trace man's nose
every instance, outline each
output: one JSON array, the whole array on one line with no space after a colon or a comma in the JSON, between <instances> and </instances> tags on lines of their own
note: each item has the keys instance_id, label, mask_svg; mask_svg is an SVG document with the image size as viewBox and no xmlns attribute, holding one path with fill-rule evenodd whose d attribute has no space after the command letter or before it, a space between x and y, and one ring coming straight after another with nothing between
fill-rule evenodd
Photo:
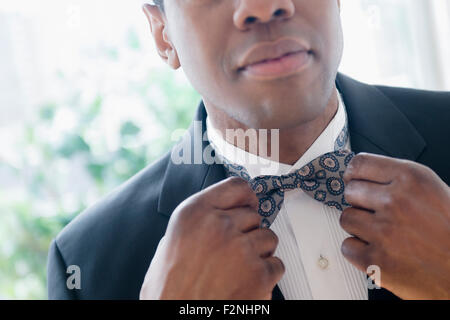
<instances>
[{"instance_id":1,"label":"man's nose","mask_svg":"<svg viewBox=\"0 0 450 320\"><path fill-rule=\"evenodd\" d=\"M240 0L238 6L235 11L233 19L237 28L241 30L245 30L251 27L252 25L260 23L266 23L278 19L285 19L293 16L295 12L295 7L292 0Z\"/></svg>"}]
</instances>

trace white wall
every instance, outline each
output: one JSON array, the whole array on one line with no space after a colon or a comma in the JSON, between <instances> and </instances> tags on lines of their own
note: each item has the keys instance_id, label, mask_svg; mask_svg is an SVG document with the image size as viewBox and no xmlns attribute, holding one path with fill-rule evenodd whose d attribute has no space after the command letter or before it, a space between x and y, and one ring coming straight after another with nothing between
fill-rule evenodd
<instances>
[{"instance_id":1,"label":"white wall","mask_svg":"<svg viewBox=\"0 0 450 320\"><path fill-rule=\"evenodd\" d=\"M345 36L345 49L343 61L340 70L365 82L434 90L450 90L450 65L448 59L450 55L450 0L342 0L342 18Z\"/></svg>"}]
</instances>

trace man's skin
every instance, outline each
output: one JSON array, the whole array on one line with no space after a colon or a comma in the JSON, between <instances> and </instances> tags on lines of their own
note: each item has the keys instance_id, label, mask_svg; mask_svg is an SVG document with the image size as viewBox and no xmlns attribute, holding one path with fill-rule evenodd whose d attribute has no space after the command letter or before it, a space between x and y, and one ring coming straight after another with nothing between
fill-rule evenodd
<instances>
[{"instance_id":1,"label":"man's skin","mask_svg":"<svg viewBox=\"0 0 450 320\"><path fill-rule=\"evenodd\" d=\"M381 271L381 285L403 299L450 299L450 189L430 168L414 162L375 155L361 153L350 162L343 177L346 184L345 199L354 206L345 210L340 219L341 226L349 233L356 236L345 240L342 246L342 252L347 259L362 271L366 271L368 265L378 265Z\"/></svg>"},{"instance_id":2,"label":"man's skin","mask_svg":"<svg viewBox=\"0 0 450 320\"><path fill-rule=\"evenodd\" d=\"M175 70L181 66L194 88L202 95L205 106L214 126L223 132L227 129L239 128L280 129L279 162L293 164L303 155L325 128L337 112L338 102L335 87L335 79L343 49L343 38L339 12L339 1L321 0L308 1L276 0L215 1L211 0L165 0L165 14L161 13L158 8L147 5L147 15L159 55ZM238 71L240 61L249 49L260 42L272 42L287 36L303 40L311 47L313 64L301 73L293 76L269 81L256 81L248 78L242 71ZM255 17L257 21L250 23L245 21L250 17ZM272 16L279 9L283 9L283 14Z\"/></svg>"},{"instance_id":3,"label":"man's skin","mask_svg":"<svg viewBox=\"0 0 450 320\"><path fill-rule=\"evenodd\" d=\"M293 164L301 157L327 126L336 113L338 105L335 84L336 75L343 51L343 38L340 17L340 1L333 0L166 0L164 13L157 6L145 5L144 8L159 55L174 69L182 67L193 86L201 95L213 125L224 133L226 129L280 129L279 162ZM367 154L360 154L353 159L346 174L346 199L354 207L344 211L341 221L343 228L354 236L345 240L342 246L343 255L363 272L373 264L381 267L381 285L402 298L450 298L450 258L450 189L431 169L412 162ZM198 232L179 232L192 223L199 224L218 208L224 209L216 192L202 192L178 206L163 241L151 265L141 292L141 298L197 298L232 299L238 297L251 299L268 298L269 287L261 287L255 292L248 290L249 280L239 259L226 259L213 270L207 267L215 264L214 246L201 247L195 240ZM248 49L261 42L272 42L286 36L300 39L309 45L311 64L301 72L290 76L267 80L257 80L248 76L238 65ZM199 262L190 264L190 270L181 268L194 252L199 252ZM248 234L256 230L239 231L241 237L251 242L242 246L254 245ZM215 243L216 235L208 233L203 243ZM283 267L279 267L276 272L272 272L271 280L281 276ZM233 223L229 229L230 235L238 232L239 226ZM273 258L271 253L266 256L254 256L255 260ZM235 273L235 281L227 281L228 275ZM195 222L179 217L194 216ZM265 241L274 236L266 233ZM242 206L232 208L237 211L242 210ZM266 273L260 269L258 276ZM221 250L228 250L224 243ZM205 277L198 275L208 271ZM210 204L205 210L204 202ZM273 282L263 281L265 285Z\"/></svg>"},{"instance_id":4,"label":"man's skin","mask_svg":"<svg viewBox=\"0 0 450 320\"><path fill-rule=\"evenodd\" d=\"M272 230L259 228L261 218L257 212L258 201L255 194L244 180L234 177L216 184L189 198L179 205L172 215L166 232L155 254L141 291L141 299L182 299L209 300L270 299L273 289L284 273L284 266L280 259L273 256L279 239Z\"/></svg>"}]
</instances>

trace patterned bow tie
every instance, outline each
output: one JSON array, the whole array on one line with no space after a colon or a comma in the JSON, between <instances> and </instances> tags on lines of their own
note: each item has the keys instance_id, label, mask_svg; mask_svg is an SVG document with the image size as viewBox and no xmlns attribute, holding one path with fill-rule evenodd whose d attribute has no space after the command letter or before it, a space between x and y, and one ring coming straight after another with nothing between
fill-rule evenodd
<instances>
[{"instance_id":1,"label":"patterned bow tie","mask_svg":"<svg viewBox=\"0 0 450 320\"><path fill-rule=\"evenodd\" d=\"M348 139L348 128L345 126L335 142L335 151L327 153L315 159L301 168L287 175L275 176L258 176L252 180L244 167L232 164L227 159L223 159L224 165L228 176L238 176L249 182L252 189L256 194L259 200L259 213L262 217L261 227L270 227L283 204L285 191L299 188L314 199L328 206L333 207L341 211L350 206L345 200L344 195L344 186L343 175L350 161L354 157L355 153L344 149Z\"/></svg>"}]
</instances>

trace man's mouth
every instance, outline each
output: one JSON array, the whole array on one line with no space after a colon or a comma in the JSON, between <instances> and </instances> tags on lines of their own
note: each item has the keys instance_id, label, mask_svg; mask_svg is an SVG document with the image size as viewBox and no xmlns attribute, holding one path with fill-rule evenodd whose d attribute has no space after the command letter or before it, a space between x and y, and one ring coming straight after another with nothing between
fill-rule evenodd
<instances>
[{"instance_id":1,"label":"man's mouth","mask_svg":"<svg viewBox=\"0 0 450 320\"><path fill-rule=\"evenodd\" d=\"M274 59L267 59L239 68L238 71L256 80L270 80L294 74L300 72L308 66L312 58L312 52L304 50L294 52L290 52Z\"/></svg>"},{"instance_id":2,"label":"man's mouth","mask_svg":"<svg viewBox=\"0 0 450 320\"><path fill-rule=\"evenodd\" d=\"M249 76L258 80L266 80L286 76L297 72L307 67L312 59L312 50L303 40L292 37L283 37L274 42L260 42L249 49L243 56L237 69L238 73Z\"/></svg>"}]
</instances>

